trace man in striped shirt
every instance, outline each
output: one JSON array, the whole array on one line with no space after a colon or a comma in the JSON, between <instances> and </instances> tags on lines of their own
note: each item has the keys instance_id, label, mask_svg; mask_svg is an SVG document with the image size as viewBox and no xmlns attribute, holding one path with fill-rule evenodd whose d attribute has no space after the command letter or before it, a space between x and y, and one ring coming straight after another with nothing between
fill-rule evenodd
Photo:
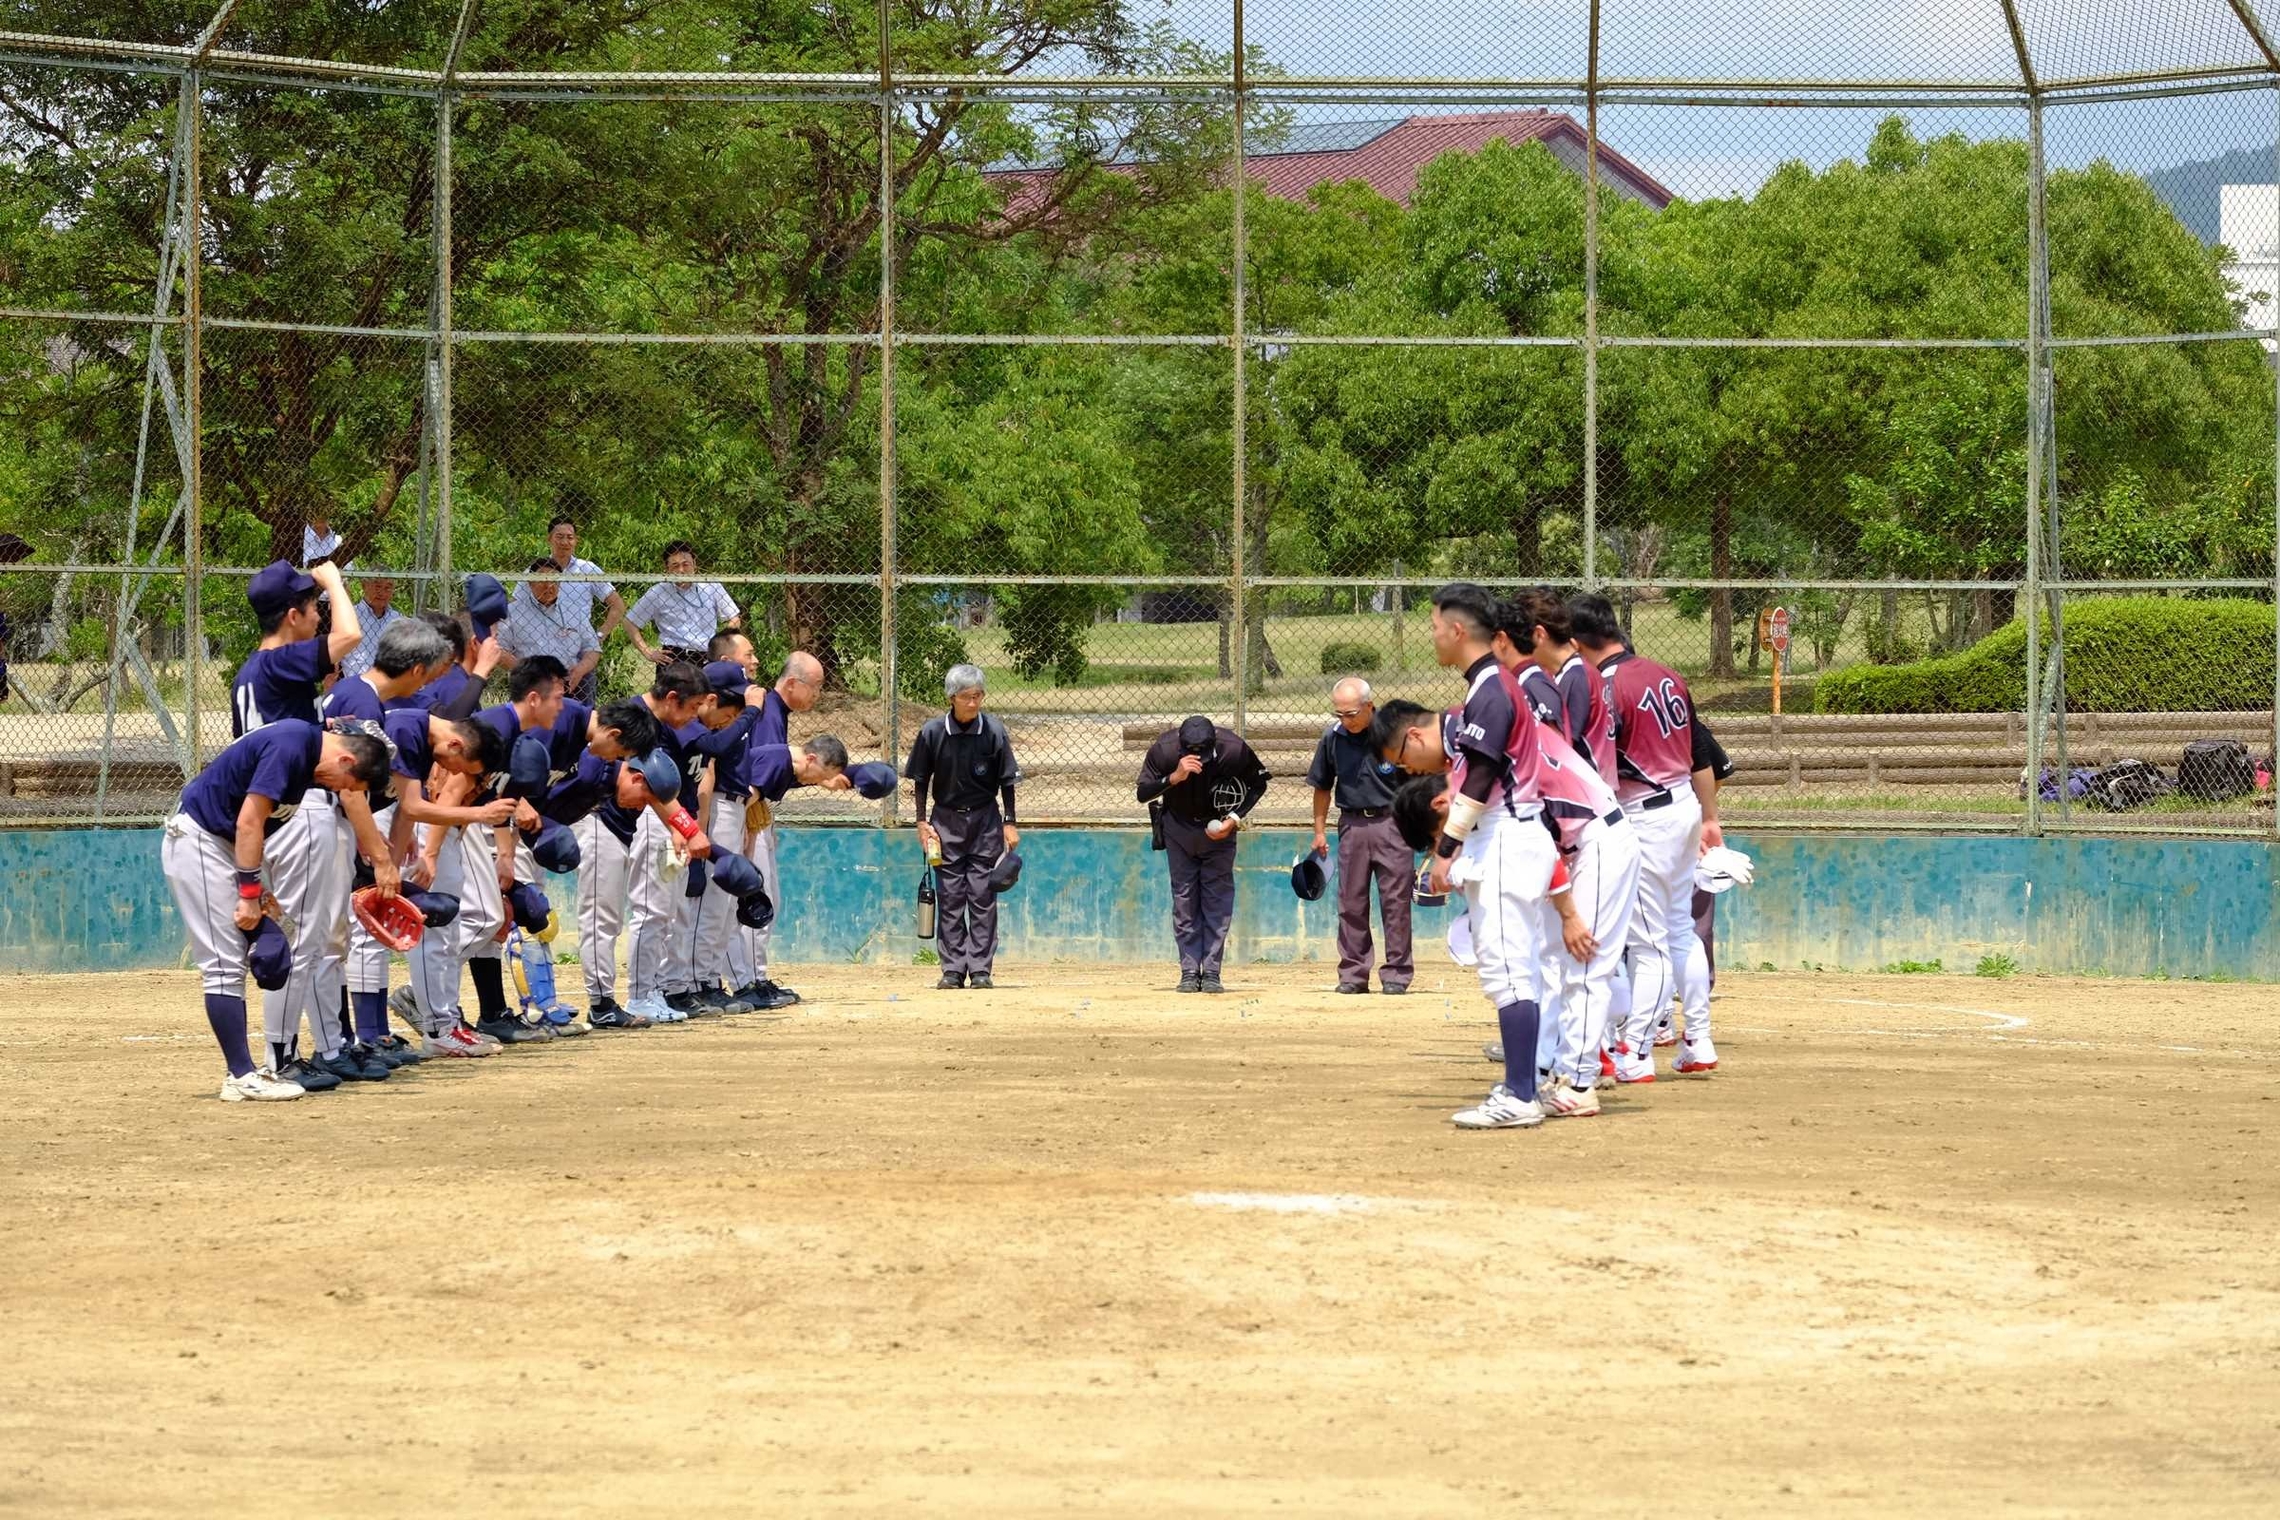
<instances>
[{"instance_id":1,"label":"man in striped shirt","mask_svg":"<svg viewBox=\"0 0 2280 1520\"><path fill-rule=\"evenodd\" d=\"M603 581L559 582L557 589L562 618L593 628L595 604L604 606L608 616L596 633L597 648L606 642L611 632L626 617L627 608L613 585ZM548 545L552 574L601 576L601 567L576 555L578 532L572 519L560 515L549 524ZM595 704L597 680L590 670L582 681L572 681L568 695L589 705ZM516 590L513 602L518 605L535 600L532 586L526 583ZM575 661L565 660L565 664L574 667Z\"/></svg>"},{"instance_id":2,"label":"man in striped shirt","mask_svg":"<svg viewBox=\"0 0 2280 1520\"><path fill-rule=\"evenodd\" d=\"M355 609L363 636L355 648L341 660L339 669L342 682L352 680L371 668L380 640L390 626L405 620L405 615L393 609L392 603L395 586L392 577L375 573L361 578L360 595Z\"/></svg>"},{"instance_id":3,"label":"man in striped shirt","mask_svg":"<svg viewBox=\"0 0 2280 1520\"><path fill-rule=\"evenodd\" d=\"M624 616L629 636L639 652L654 664L662 665L678 661L701 665L706 662L709 643L720 629L740 627L740 615L734 601L720 583L696 581L697 564L692 545L677 540L666 547L663 566L669 579L653 584ZM643 637L643 628L653 628L658 643L653 645Z\"/></svg>"}]
</instances>

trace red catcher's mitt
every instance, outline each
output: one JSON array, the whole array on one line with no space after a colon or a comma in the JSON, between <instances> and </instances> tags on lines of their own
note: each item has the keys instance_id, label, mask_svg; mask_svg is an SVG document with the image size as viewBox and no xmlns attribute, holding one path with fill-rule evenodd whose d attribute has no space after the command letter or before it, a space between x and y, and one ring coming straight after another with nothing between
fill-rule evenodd
<instances>
[{"instance_id":1,"label":"red catcher's mitt","mask_svg":"<svg viewBox=\"0 0 2280 1520\"><path fill-rule=\"evenodd\" d=\"M420 940L425 926L423 915L417 906L403 897L383 897L377 887L368 887L352 893L352 909L358 919L375 940L395 951L407 951Z\"/></svg>"}]
</instances>

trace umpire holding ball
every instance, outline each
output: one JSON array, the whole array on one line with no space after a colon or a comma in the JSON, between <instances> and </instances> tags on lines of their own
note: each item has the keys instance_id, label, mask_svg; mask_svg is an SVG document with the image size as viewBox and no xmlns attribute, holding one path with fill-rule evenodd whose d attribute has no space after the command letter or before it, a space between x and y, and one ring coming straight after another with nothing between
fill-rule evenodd
<instances>
[{"instance_id":1,"label":"umpire holding ball","mask_svg":"<svg viewBox=\"0 0 2280 1520\"><path fill-rule=\"evenodd\" d=\"M1387 994L1405 994L1414 974L1411 934L1411 901L1416 858L1401 837L1393 816L1393 793L1406 776L1376 755L1369 734L1376 711L1370 684L1358 676L1339 681L1332 691L1333 722L1321 736L1306 780L1314 792L1314 852L1326 853L1329 809L1334 799L1339 809L1337 846L1339 993L1368 993L1373 950L1370 922L1371 882L1375 878L1386 939L1381 984Z\"/></svg>"},{"instance_id":2,"label":"umpire holding ball","mask_svg":"<svg viewBox=\"0 0 2280 1520\"><path fill-rule=\"evenodd\" d=\"M958 664L946 673L944 686L952 711L925 723L915 740L904 774L913 784L921 841L935 866L939 920L940 988L991 988L997 929L996 887L992 876L999 859L1019 846L1015 793L1019 773L1005 728L982 710L986 694L984 673L972 664Z\"/></svg>"},{"instance_id":3,"label":"umpire holding ball","mask_svg":"<svg viewBox=\"0 0 2280 1520\"><path fill-rule=\"evenodd\" d=\"M1147 751L1137 785L1137 799L1158 809L1171 877L1174 931L1181 962L1180 992L1222 993L1221 961L1233 914L1237 834L1242 821L1264 796L1270 775L1248 744L1237 734L1197 714L1158 738Z\"/></svg>"}]
</instances>

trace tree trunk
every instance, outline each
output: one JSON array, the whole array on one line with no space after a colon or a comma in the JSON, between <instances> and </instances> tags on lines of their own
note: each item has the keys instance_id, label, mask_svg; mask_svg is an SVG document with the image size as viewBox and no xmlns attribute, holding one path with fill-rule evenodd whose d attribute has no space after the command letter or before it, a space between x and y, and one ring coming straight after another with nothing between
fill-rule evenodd
<instances>
[{"instance_id":1,"label":"tree trunk","mask_svg":"<svg viewBox=\"0 0 2280 1520\"><path fill-rule=\"evenodd\" d=\"M1714 677L1733 677L1735 673L1733 649L1733 600L1730 588L1721 587L1712 591L1710 605L1710 658L1708 674ZM1732 576L1732 503L1730 491L1720 491L1714 500L1710 526L1712 579L1725 580Z\"/></svg>"},{"instance_id":2,"label":"tree trunk","mask_svg":"<svg viewBox=\"0 0 2280 1520\"><path fill-rule=\"evenodd\" d=\"M1878 643L1872 651L1872 660L1876 663L1894 663L1898 661L1900 612L1900 596L1897 590L1887 589L1880 594L1880 631Z\"/></svg>"},{"instance_id":3,"label":"tree trunk","mask_svg":"<svg viewBox=\"0 0 2280 1520\"><path fill-rule=\"evenodd\" d=\"M1544 560L1542 534L1542 505L1540 500L1531 496L1525 500L1511 520L1510 526L1514 541L1516 572L1519 577L1532 581L1542 579Z\"/></svg>"}]
</instances>

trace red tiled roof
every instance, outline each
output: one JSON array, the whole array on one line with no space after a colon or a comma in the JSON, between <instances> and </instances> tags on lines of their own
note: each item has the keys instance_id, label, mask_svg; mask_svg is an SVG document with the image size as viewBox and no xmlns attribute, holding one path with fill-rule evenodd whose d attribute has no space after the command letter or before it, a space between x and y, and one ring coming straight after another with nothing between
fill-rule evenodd
<instances>
[{"instance_id":1,"label":"red tiled roof","mask_svg":"<svg viewBox=\"0 0 2280 1520\"><path fill-rule=\"evenodd\" d=\"M1448 152L1476 153L1498 138L1515 146L1532 141L1541 142L1573 172L1583 173L1588 140L1581 125L1567 114L1539 109L1475 114L1411 116L1389 123L1383 131L1349 148L1293 152L1253 151L1245 160L1250 179L1278 198L1298 201L1318 185L1361 179L1388 199L1407 205L1423 167ZM1616 192L1659 211L1674 198L1671 191L1602 141L1599 150L1601 181ZM1009 199L1014 207L1030 200L1052 178L1055 170L1022 168L992 172L992 177L1024 182ZM1107 166L1128 171L1129 163Z\"/></svg>"}]
</instances>

